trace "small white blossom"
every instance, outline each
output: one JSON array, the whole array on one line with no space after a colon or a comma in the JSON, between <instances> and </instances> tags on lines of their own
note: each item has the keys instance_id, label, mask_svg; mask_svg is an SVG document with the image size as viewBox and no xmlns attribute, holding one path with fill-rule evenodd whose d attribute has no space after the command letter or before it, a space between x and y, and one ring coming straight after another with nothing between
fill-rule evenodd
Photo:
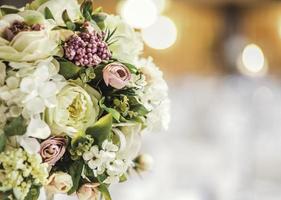
<instances>
[{"instance_id":1,"label":"small white blossom","mask_svg":"<svg viewBox=\"0 0 281 200\"><path fill-rule=\"evenodd\" d=\"M102 145L101 149L98 148L98 146L93 146L90 150L89 152L85 152L83 155L83 159L87 162L88 166L92 169L95 175L96 176L100 175L106 172L108 176L106 180L104 182L108 184L114 183L119 181L120 177L124 174L125 174L129 166L131 166L131 163L125 161L117 158L117 153L119 149L118 146L114 145L111 141L105 140Z\"/></svg>"}]
</instances>

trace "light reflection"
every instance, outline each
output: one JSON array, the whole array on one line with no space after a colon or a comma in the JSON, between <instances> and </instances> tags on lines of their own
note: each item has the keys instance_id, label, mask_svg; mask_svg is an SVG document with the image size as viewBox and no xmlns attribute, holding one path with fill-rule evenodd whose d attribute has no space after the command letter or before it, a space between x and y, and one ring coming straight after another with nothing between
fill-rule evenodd
<instances>
[{"instance_id":1,"label":"light reflection","mask_svg":"<svg viewBox=\"0 0 281 200\"><path fill-rule=\"evenodd\" d=\"M154 2L150 0L127 0L122 3L121 14L125 21L130 25L135 28L141 29L144 28L148 27L156 21L158 12Z\"/></svg>"},{"instance_id":2,"label":"light reflection","mask_svg":"<svg viewBox=\"0 0 281 200\"><path fill-rule=\"evenodd\" d=\"M258 45L254 44L248 44L243 50L242 54L241 55L238 60L238 67L241 73L252 76L258 76L265 75L267 71L267 66L266 59L262 50Z\"/></svg>"},{"instance_id":3,"label":"light reflection","mask_svg":"<svg viewBox=\"0 0 281 200\"><path fill-rule=\"evenodd\" d=\"M177 36L177 29L175 24L169 17L160 16L157 21L149 27L145 29L142 30L142 35L145 42L149 47L156 49L165 49L170 47L176 42Z\"/></svg>"}]
</instances>

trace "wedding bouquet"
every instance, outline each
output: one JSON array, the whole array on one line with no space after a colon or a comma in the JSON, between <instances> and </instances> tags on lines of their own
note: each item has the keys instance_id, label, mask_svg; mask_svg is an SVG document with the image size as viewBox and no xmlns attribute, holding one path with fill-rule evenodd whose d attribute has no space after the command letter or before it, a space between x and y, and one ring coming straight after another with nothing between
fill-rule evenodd
<instances>
[{"instance_id":1,"label":"wedding bouquet","mask_svg":"<svg viewBox=\"0 0 281 200\"><path fill-rule=\"evenodd\" d=\"M162 72L154 65L151 58L141 60L140 55L143 48L143 44L138 32L129 27L119 16L115 16L104 13L101 8L94 8L93 2L89 0L80 1L72 0L36 0L19 9L11 6L0 6L0 200L16 200L52 199L55 194L75 195L81 200L111 199L108 188L111 184L126 181L129 174L134 171L139 172L147 168L145 156L138 155L140 151L141 135L145 132L154 130L158 127L167 127L169 119L169 101L167 97L167 86L162 76Z\"/></svg>"}]
</instances>

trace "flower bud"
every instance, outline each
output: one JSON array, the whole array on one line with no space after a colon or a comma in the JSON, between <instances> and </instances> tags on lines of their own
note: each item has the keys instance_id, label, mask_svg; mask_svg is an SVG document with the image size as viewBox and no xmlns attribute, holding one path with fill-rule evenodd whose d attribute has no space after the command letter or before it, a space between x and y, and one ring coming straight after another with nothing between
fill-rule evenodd
<instances>
[{"instance_id":1,"label":"flower bud","mask_svg":"<svg viewBox=\"0 0 281 200\"><path fill-rule=\"evenodd\" d=\"M151 170L154 162L153 158L150 155L146 154L141 154L143 155L138 156L135 161L136 161L136 167L137 171L147 171Z\"/></svg>"}]
</instances>

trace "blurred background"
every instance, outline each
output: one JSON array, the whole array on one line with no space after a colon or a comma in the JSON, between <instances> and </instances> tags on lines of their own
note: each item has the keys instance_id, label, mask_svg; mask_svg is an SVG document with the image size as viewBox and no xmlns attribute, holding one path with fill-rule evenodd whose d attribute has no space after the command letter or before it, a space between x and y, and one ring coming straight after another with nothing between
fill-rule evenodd
<instances>
[{"instance_id":1,"label":"blurred background","mask_svg":"<svg viewBox=\"0 0 281 200\"><path fill-rule=\"evenodd\" d=\"M152 56L164 72L170 86L171 110L172 119L168 132L150 134L144 137L143 153L152 153L155 161L152 169L141 176L133 175L130 181L113 187L113 199L118 200L234 200L281 200L281 100L281 2L266 0L125 0L121 1L113 0L96 0L96 6L103 6L106 12L119 13L131 25L140 30L146 44L143 56ZM20 0L0 0L1 4L23 5L28 1Z\"/></svg>"}]
</instances>

